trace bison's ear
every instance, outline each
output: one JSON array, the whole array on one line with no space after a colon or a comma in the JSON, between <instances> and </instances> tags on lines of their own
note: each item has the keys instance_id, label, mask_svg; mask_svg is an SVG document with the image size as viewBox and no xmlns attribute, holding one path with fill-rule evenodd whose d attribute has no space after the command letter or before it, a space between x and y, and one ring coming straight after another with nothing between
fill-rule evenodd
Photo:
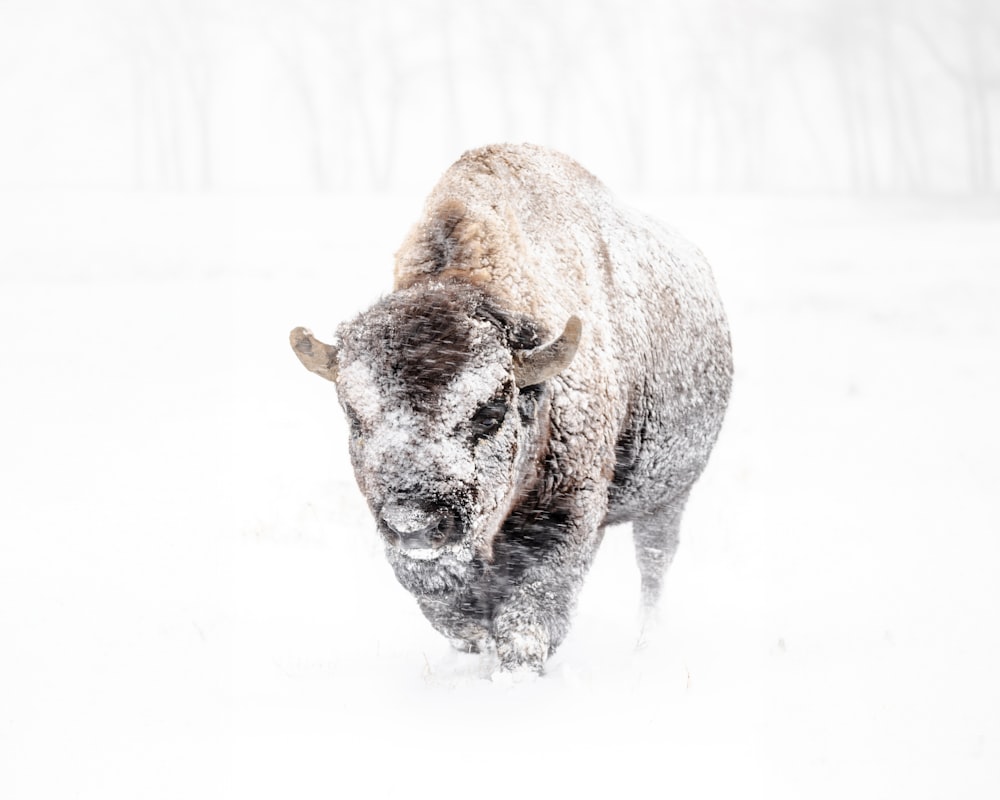
<instances>
[{"instance_id":1,"label":"bison's ear","mask_svg":"<svg viewBox=\"0 0 1000 800\"><path fill-rule=\"evenodd\" d=\"M582 332L582 323L578 317L572 316L568 321L563 332L556 340L531 350L514 353L514 373L516 385L520 388L540 383L562 372L572 360L576 352Z\"/></svg>"},{"instance_id":2,"label":"bison's ear","mask_svg":"<svg viewBox=\"0 0 1000 800\"><path fill-rule=\"evenodd\" d=\"M290 343L297 356L304 366L311 371L330 381L335 381L338 369L337 358L337 348L317 340L307 328L298 327L290 332Z\"/></svg>"}]
</instances>

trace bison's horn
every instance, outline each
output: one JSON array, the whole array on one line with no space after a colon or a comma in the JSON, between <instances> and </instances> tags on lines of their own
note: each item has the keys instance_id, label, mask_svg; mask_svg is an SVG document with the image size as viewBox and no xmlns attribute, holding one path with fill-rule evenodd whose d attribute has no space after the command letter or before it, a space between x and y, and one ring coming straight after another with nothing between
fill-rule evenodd
<instances>
[{"instance_id":1,"label":"bison's horn","mask_svg":"<svg viewBox=\"0 0 1000 800\"><path fill-rule=\"evenodd\" d=\"M514 373L516 384L520 388L540 383L562 372L572 360L576 352L582 332L582 323L578 317L572 316L567 322L563 332L556 340L526 352L514 353Z\"/></svg>"},{"instance_id":2,"label":"bison's horn","mask_svg":"<svg viewBox=\"0 0 1000 800\"><path fill-rule=\"evenodd\" d=\"M292 347L299 359L306 368L326 379L332 381L336 379L338 370L337 357L337 348L317 340L307 328L298 327L290 332L290 342Z\"/></svg>"}]
</instances>

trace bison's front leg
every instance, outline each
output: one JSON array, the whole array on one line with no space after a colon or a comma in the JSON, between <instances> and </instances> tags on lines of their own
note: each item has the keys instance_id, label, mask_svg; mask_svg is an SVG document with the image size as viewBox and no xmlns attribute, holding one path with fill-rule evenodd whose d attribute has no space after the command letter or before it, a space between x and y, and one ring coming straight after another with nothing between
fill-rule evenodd
<instances>
[{"instance_id":1,"label":"bison's front leg","mask_svg":"<svg viewBox=\"0 0 1000 800\"><path fill-rule=\"evenodd\" d=\"M561 642L569 628L570 615L600 540L603 515L599 502L586 503L589 493L564 499L553 509L517 509L504 525L502 541L498 543L497 560L506 567L499 571L509 582L494 610L492 632L501 671L508 672L527 670L541 673L547 658Z\"/></svg>"},{"instance_id":2,"label":"bison's front leg","mask_svg":"<svg viewBox=\"0 0 1000 800\"><path fill-rule=\"evenodd\" d=\"M491 636L489 621L485 617L481 601L473 592L464 592L417 596L418 605L425 616L435 629L447 637L455 648L467 652L483 652L488 649Z\"/></svg>"}]
</instances>

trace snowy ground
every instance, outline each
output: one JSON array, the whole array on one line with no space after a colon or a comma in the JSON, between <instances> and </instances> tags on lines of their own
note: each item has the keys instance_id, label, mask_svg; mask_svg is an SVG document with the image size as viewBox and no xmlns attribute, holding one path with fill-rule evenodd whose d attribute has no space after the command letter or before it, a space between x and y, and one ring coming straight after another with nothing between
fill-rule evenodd
<instances>
[{"instance_id":1,"label":"snowy ground","mask_svg":"<svg viewBox=\"0 0 1000 800\"><path fill-rule=\"evenodd\" d=\"M201 798L645 796L806 798L987 798L1000 796L1000 526L996 511L1000 354L1000 207L993 202L637 198L694 238L713 261L731 317L737 365L734 401L716 453L689 506L657 636L643 651L635 650L637 585L627 528L611 530L582 597L574 628L543 680L510 688L487 681L476 657L453 654L393 580L349 471L344 428L331 387L304 371L287 347L287 330L301 323L323 335L388 288L391 255L419 208L420 198L0 196L0 346L4 377L0 458L0 797Z\"/></svg>"}]
</instances>

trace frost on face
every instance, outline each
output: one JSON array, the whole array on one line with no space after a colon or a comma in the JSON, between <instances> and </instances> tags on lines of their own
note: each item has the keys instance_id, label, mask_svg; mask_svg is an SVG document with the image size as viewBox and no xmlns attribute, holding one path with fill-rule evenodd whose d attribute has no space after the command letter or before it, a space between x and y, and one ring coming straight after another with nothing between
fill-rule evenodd
<instances>
[{"instance_id":1,"label":"frost on face","mask_svg":"<svg viewBox=\"0 0 1000 800\"><path fill-rule=\"evenodd\" d=\"M512 376L512 356L495 324L473 316L468 303L432 296L420 297L420 303L402 303L397 295L342 328L342 368L337 382L340 399L352 424L351 455L358 480L389 547L409 559L426 561L447 556L467 563L477 554L488 554L491 543L511 505L526 448L520 440L524 431L517 409L517 392Z\"/></svg>"},{"instance_id":2,"label":"frost on face","mask_svg":"<svg viewBox=\"0 0 1000 800\"><path fill-rule=\"evenodd\" d=\"M359 360L355 360L341 369L338 384L341 388L341 395L353 413L357 415L358 420L372 426L382 413L382 400L378 383L370 366Z\"/></svg>"}]
</instances>

